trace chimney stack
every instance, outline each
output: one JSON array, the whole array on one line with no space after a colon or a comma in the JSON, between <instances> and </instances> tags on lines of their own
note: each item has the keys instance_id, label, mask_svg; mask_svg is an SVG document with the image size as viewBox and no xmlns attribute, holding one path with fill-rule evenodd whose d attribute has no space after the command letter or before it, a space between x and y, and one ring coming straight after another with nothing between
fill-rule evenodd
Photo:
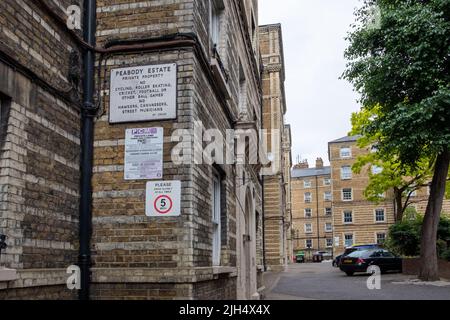
<instances>
[{"instance_id":1,"label":"chimney stack","mask_svg":"<svg viewBox=\"0 0 450 320\"><path fill-rule=\"evenodd\" d=\"M298 163L298 164L294 166L294 169L309 169L309 165L308 160L304 160Z\"/></svg>"},{"instance_id":2,"label":"chimney stack","mask_svg":"<svg viewBox=\"0 0 450 320\"><path fill-rule=\"evenodd\" d=\"M324 163L322 158L317 158L316 163L316 168L319 169L323 169L324 167Z\"/></svg>"}]
</instances>

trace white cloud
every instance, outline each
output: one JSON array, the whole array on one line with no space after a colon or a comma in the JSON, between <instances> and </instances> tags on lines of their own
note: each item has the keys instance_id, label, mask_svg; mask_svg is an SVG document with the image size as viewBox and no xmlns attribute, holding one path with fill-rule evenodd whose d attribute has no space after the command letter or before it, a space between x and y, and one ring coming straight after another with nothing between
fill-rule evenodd
<instances>
[{"instance_id":1,"label":"white cloud","mask_svg":"<svg viewBox=\"0 0 450 320\"><path fill-rule=\"evenodd\" d=\"M350 24L354 22L354 9L360 5L360 1L356 0L259 0L259 24L281 23L283 31L284 49L286 68L286 89L288 113L285 121L291 124L293 140L293 159L296 160L298 155L309 160L310 164L314 164L317 157L321 157L327 162L328 142L346 135L351 128L350 121L351 113L358 110L357 95L350 84L339 78L344 71L346 62L343 56L344 51L348 44L344 39L350 29Z\"/></svg>"}]
</instances>

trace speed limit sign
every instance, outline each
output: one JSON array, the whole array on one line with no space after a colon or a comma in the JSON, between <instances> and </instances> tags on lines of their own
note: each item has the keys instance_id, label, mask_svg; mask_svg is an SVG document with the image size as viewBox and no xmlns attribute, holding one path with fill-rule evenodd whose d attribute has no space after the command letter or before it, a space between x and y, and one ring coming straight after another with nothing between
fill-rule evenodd
<instances>
[{"instance_id":1,"label":"speed limit sign","mask_svg":"<svg viewBox=\"0 0 450 320\"><path fill-rule=\"evenodd\" d=\"M181 195L181 181L153 181L147 183L146 200L146 215L150 217L175 217L181 215L180 201Z\"/></svg>"}]
</instances>

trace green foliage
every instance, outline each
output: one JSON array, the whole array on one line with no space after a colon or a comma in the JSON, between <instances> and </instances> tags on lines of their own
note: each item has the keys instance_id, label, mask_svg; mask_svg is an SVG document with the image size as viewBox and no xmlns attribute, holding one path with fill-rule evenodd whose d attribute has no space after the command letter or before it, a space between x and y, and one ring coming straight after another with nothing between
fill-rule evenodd
<instances>
[{"instance_id":1,"label":"green foliage","mask_svg":"<svg viewBox=\"0 0 450 320\"><path fill-rule=\"evenodd\" d=\"M418 256L420 253L421 231L423 220L423 216L417 214L414 209L409 208L405 214L404 220L390 227L389 234L386 244L387 248L400 255L407 256ZM448 259L448 255L450 250L450 219L442 217L439 224L438 231L438 247L437 249L441 258Z\"/></svg>"},{"instance_id":2,"label":"green foliage","mask_svg":"<svg viewBox=\"0 0 450 320\"><path fill-rule=\"evenodd\" d=\"M424 218L420 216L413 220L405 220L390 227L389 232L389 236L386 245L387 247L396 253L405 256L415 256L419 255L420 251L421 227Z\"/></svg>"},{"instance_id":3,"label":"green foliage","mask_svg":"<svg viewBox=\"0 0 450 320\"><path fill-rule=\"evenodd\" d=\"M450 262L450 248L446 250L441 254L441 258Z\"/></svg>"},{"instance_id":4,"label":"green foliage","mask_svg":"<svg viewBox=\"0 0 450 320\"><path fill-rule=\"evenodd\" d=\"M366 143L376 141L381 158L391 157L405 171L418 169L423 160L432 160L446 148L450 146L450 20L450 0L431 0L427 1L407 0L374 0L366 2L365 6L357 12L357 24L349 35L350 46L346 51L345 55L349 62L343 77L353 83L356 89L361 95L362 111L353 116L353 132L365 137ZM368 28L367 23L370 19L369 10L372 5L378 5L381 16L379 28Z\"/></svg>"}]
</instances>

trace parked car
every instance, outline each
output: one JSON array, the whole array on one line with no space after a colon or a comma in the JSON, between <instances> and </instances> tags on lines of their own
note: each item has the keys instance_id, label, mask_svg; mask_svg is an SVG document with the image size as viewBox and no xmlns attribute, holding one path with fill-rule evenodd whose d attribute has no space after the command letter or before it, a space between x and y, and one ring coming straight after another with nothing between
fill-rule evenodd
<instances>
[{"instance_id":1,"label":"parked car","mask_svg":"<svg viewBox=\"0 0 450 320\"><path fill-rule=\"evenodd\" d=\"M340 255L335 257L333 261L332 265L337 268L341 266L340 265L342 257L344 257L356 251L366 250L375 249L381 249L380 245L376 244L366 244L364 245L355 245L346 248L344 253Z\"/></svg>"},{"instance_id":2,"label":"parked car","mask_svg":"<svg viewBox=\"0 0 450 320\"><path fill-rule=\"evenodd\" d=\"M305 263L305 254L302 252L298 253L297 253L295 257L295 262L298 263Z\"/></svg>"},{"instance_id":3,"label":"parked car","mask_svg":"<svg viewBox=\"0 0 450 320\"><path fill-rule=\"evenodd\" d=\"M342 257L340 265L340 270L344 272L349 276L353 276L357 272L367 273L368 268L371 266L378 266L382 273L390 271L395 271L402 272L402 259L394 254L386 250L382 249L371 249L369 250L361 250L355 251L346 256Z\"/></svg>"}]
</instances>

